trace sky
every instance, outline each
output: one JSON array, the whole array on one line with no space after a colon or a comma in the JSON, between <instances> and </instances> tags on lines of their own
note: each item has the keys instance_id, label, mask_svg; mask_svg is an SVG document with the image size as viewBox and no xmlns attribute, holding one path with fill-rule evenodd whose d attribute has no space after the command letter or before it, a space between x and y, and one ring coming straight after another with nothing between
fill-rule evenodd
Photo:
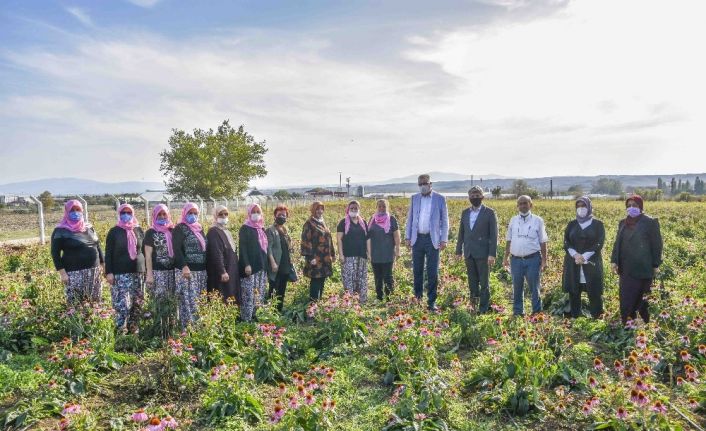
<instances>
[{"instance_id":1,"label":"sky","mask_svg":"<svg viewBox=\"0 0 706 431\"><path fill-rule=\"evenodd\" d=\"M254 186L267 187L338 183L339 172L355 184L431 171L530 177L560 175L703 173L706 169L706 62L704 54L706 2L699 0L476 0L330 1L210 0L206 2L167 0L5 0L0 11L0 184L50 177L78 177L106 181L160 181L159 153L165 149L173 129L216 128L226 118L267 144L267 176L253 181Z\"/></svg>"}]
</instances>

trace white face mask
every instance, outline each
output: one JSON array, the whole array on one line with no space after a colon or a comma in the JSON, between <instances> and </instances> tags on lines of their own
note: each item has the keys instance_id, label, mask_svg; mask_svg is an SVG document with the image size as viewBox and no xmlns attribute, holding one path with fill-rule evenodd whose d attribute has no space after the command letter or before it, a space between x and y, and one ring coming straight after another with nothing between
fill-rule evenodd
<instances>
[{"instance_id":1,"label":"white face mask","mask_svg":"<svg viewBox=\"0 0 706 431\"><path fill-rule=\"evenodd\" d=\"M422 185L424 186L419 186L419 189L421 193L426 195L427 194L430 192L431 188L431 186L429 185Z\"/></svg>"},{"instance_id":2,"label":"white face mask","mask_svg":"<svg viewBox=\"0 0 706 431\"><path fill-rule=\"evenodd\" d=\"M354 218L358 217L359 213L358 211L349 211L349 216L353 218Z\"/></svg>"},{"instance_id":3,"label":"white face mask","mask_svg":"<svg viewBox=\"0 0 706 431\"><path fill-rule=\"evenodd\" d=\"M576 214L577 212L578 217L582 218L586 217L588 213L588 209L585 207L580 207L576 209Z\"/></svg>"},{"instance_id":4,"label":"white face mask","mask_svg":"<svg viewBox=\"0 0 706 431\"><path fill-rule=\"evenodd\" d=\"M520 211L519 213L520 215L525 217L529 215L531 211L524 212Z\"/></svg>"},{"instance_id":5,"label":"white face mask","mask_svg":"<svg viewBox=\"0 0 706 431\"><path fill-rule=\"evenodd\" d=\"M254 222L256 222L260 221L261 217L261 214L255 213L253 214L251 214L250 219Z\"/></svg>"},{"instance_id":6,"label":"white face mask","mask_svg":"<svg viewBox=\"0 0 706 431\"><path fill-rule=\"evenodd\" d=\"M216 219L218 224L223 226L227 225L229 221L228 217L220 217Z\"/></svg>"}]
</instances>

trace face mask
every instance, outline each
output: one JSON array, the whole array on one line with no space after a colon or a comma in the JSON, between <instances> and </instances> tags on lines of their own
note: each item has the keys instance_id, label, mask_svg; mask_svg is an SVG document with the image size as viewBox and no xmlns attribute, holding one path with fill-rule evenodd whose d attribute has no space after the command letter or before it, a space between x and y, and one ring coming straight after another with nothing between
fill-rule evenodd
<instances>
[{"instance_id":1,"label":"face mask","mask_svg":"<svg viewBox=\"0 0 706 431\"><path fill-rule=\"evenodd\" d=\"M286 216L277 216L275 220L276 224L281 225L285 224L287 219Z\"/></svg>"},{"instance_id":2,"label":"face mask","mask_svg":"<svg viewBox=\"0 0 706 431\"><path fill-rule=\"evenodd\" d=\"M426 195L427 194L430 192L431 188L431 186L429 185L423 185L418 187L421 193Z\"/></svg>"},{"instance_id":3,"label":"face mask","mask_svg":"<svg viewBox=\"0 0 706 431\"><path fill-rule=\"evenodd\" d=\"M586 217L588 213L588 209L585 207L580 207L576 209L576 214L577 212L578 217L582 218Z\"/></svg>"},{"instance_id":4,"label":"face mask","mask_svg":"<svg viewBox=\"0 0 706 431\"><path fill-rule=\"evenodd\" d=\"M259 222L261 218L261 214L260 214L254 213L256 214L251 214L250 219L254 222Z\"/></svg>"},{"instance_id":5,"label":"face mask","mask_svg":"<svg viewBox=\"0 0 706 431\"><path fill-rule=\"evenodd\" d=\"M530 213L530 211L523 212L521 211L520 210L519 214L524 217L528 216Z\"/></svg>"},{"instance_id":6,"label":"face mask","mask_svg":"<svg viewBox=\"0 0 706 431\"><path fill-rule=\"evenodd\" d=\"M164 226L168 224L168 220L165 218L158 218L156 222L158 226Z\"/></svg>"},{"instance_id":7,"label":"face mask","mask_svg":"<svg viewBox=\"0 0 706 431\"><path fill-rule=\"evenodd\" d=\"M132 214L120 214L120 218L121 222L126 223L128 223L133 220L131 219L133 218Z\"/></svg>"},{"instance_id":8,"label":"face mask","mask_svg":"<svg viewBox=\"0 0 706 431\"><path fill-rule=\"evenodd\" d=\"M630 217L634 218L640 215L641 214L641 210L638 208L634 207L631 207L627 208L627 215Z\"/></svg>"},{"instance_id":9,"label":"face mask","mask_svg":"<svg viewBox=\"0 0 706 431\"><path fill-rule=\"evenodd\" d=\"M196 214L188 214L186 217L186 222L189 224L195 224L198 218Z\"/></svg>"},{"instance_id":10,"label":"face mask","mask_svg":"<svg viewBox=\"0 0 706 431\"><path fill-rule=\"evenodd\" d=\"M220 217L218 218L217 219L217 223L222 226L223 226L227 225L229 221L228 217Z\"/></svg>"},{"instance_id":11,"label":"face mask","mask_svg":"<svg viewBox=\"0 0 706 431\"><path fill-rule=\"evenodd\" d=\"M482 202L482 198L470 198L469 200L474 207L478 207L480 206Z\"/></svg>"},{"instance_id":12,"label":"face mask","mask_svg":"<svg viewBox=\"0 0 706 431\"><path fill-rule=\"evenodd\" d=\"M83 217L81 212L77 211L71 211L69 214L69 220L73 221L74 222L80 221L82 218Z\"/></svg>"},{"instance_id":13,"label":"face mask","mask_svg":"<svg viewBox=\"0 0 706 431\"><path fill-rule=\"evenodd\" d=\"M358 217L359 213L358 211L350 211L349 214L349 216L353 218Z\"/></svg>"}]
</instances>

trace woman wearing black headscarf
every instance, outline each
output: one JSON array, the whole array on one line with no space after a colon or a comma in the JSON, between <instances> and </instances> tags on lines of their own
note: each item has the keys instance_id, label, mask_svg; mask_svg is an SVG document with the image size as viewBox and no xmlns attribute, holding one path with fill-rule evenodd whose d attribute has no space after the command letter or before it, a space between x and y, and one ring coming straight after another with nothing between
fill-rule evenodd
<instances>
[{"instance_id":1,"label":"woman wearing black headscarf","mask_svg":"<svg viewBox=\"0 0 706 431\"><path fill-rule=\"evenodd\" d=\"M635 319L638 312L645 323L649 322L648 304L644 295L650 292L653 280L662 261L663 243L658 219L650 217L644 213L643 199L637 195L633 195L626 200L627 217L620 221L618 232L612 254L611 265L614 272L620 276L620 288L619 292L621 319L624 325L630 319Z\"/></svg>"},{"instance_id":2,"label":"woman wearing black headscarf","mask_svg":"<svg viewBox=\"0 0 706 431\"><path fill-rule=\"evenodd\" d=\"M581 292L586 290L589 301L589 309L593 318L598 318L603 312L604 273L601 253L605 239L605 231L604 224L599 220L594 218L592 212L592 204L589 198L585 196L575 200L576 218L567 225L564 235L564 248L566 252L563 269L563 289L569 293L571 312L571 316L575 318L581 316Z\"/></svg>"}]
</instances>

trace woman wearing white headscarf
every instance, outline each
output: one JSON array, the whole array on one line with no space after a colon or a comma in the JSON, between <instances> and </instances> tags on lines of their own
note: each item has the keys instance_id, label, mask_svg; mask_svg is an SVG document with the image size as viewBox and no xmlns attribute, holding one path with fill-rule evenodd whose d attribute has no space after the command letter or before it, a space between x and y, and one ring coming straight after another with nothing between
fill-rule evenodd
<instances>
[{"instance_id":1,"label":"woman wearing white headscarf","mask_svg":"<svg viewBox=\"0 0 706 431\"><path fill-rule=\"evenodd\" d=\"M207 235L207 289L209 293L216 291L221 293L225 301L231 299L240 305L240 280L237 247L231 232L228 228L229 218L229 211L225 206L219 205L214 208L213 215L213 224Z\"/></svg>"}]
</instances>

